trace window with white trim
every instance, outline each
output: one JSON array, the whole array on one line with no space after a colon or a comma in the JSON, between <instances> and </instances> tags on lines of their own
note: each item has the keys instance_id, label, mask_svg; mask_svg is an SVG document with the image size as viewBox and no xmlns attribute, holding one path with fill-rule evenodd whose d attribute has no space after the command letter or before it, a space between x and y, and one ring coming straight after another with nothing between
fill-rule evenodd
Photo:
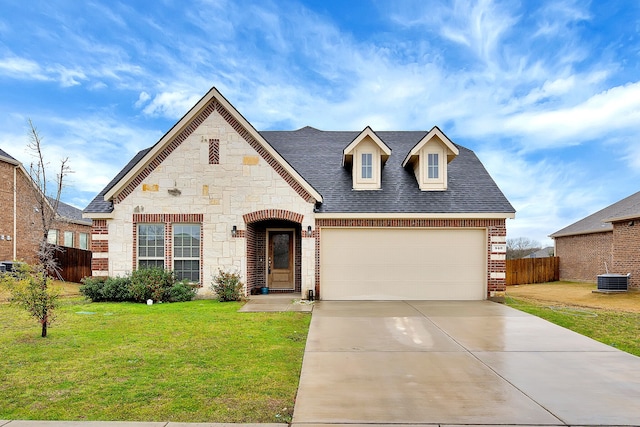
<instances>
[{"instance_id":1,"label":"window with white trim","mask_svg":"<svg viewBox=\"0 0 640 427\"><path fill-rule=\"evenodd\" d=\"M51 228L48 232L47 237L47 243L54 245L57 245L58 243L58 230L52 229Z\"/></svg>"},{"instance_id":2,"label":"window with white trim","mask_svg":"<svg viewBox=\"0 0 640 427\"><path fill-rule=\"evenodd\" d=\"M361 157L362 179L371 179L373 176L373 163L372 165L373 157L373 153L363 153Z\"/></svg>"},{"instance_id":3,"label":"window with white trim","mask_svg":"<svg viewBox=\"0 0 640 427\"><path fill-rule=\"evenodd\" d=\"M89 234L87 233L79 233L79 248L84 250L88 250L89 248Z\"/></svg>"},{"instance_id":4,"label":"window with white trim","mask_svg":"<svg viewBox=\"0 0 640 427\"><path fill-rule=\"evenodd\" d=\"M200 225L196 224L173 224L173 269L178 280L186 279L190 282L195 283L199 283L200 277Z\"/></svg>"},{"instance_id":5,"label":"window with white trim","mask_svg":"<svg viewBox=\"0 0 640 427\"><path fill-rule=\"evenodd\" d=\"M138 224L138 234L137 238L138 242L138 268L159 268L164 269L164 257L165 247L164 243L165 229L165 224Z\"/></svg>"},{"instance_id":6,"label":"window with white trim","mask_svg":"<svg viewBox=\"0 0 640 427\"><path fill-rule=\"evenodd\" d=\"M428 179L438 179L439 177L439 155L436 153L429 153L428 156L428 162L427 166L428 170Z\"/></svg>"},{"instance_id":7,"label":"window with white trim","mask_svg":"<svg viewBox=\"0 0 640 427\"><path fill-rule=\"evenodd\" d=\"M72 248L74 247L74 233L71 231L65 231L64 234L64 246Z\"/></svg>"}]
</instances>

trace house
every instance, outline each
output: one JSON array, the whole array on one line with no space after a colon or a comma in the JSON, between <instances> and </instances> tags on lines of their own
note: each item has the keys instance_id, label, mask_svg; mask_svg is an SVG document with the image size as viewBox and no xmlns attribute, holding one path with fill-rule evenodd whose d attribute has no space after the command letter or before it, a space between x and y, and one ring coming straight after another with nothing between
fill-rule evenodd
<instances>
[{"instance_id":1,"label":"house","mask_svg":"<svg viewBox=\"0 0 640 427\"><path fill-rule=\"evenodd\" d=\"M554 256L554 248L550 246L540 249L539 249L523 257L524 258L543 258L550 257Z\"/></svg>"},{"instance_id":2,"label":"house","mask_svg":"<svg viewBox=\"0 0 640 427\"><path fill-rule=\"evenodd\" d=\"M0 261L18 260L30 263L37 263L37 252L41 237L41 228L36 225L40 223L39 206L34 191L39 191L26 170L21 163L0 148ZM79 248L88 249L91 230L91 221L82 217L82 211L67 204L60 202L58 206L57 217L54 228L49 231L49 241L58 245Z\"/></svg>"},{"instance_id":3,"label":"house","mask_svg":"<svg viewBox=\"0 0 640 427\"><path fill-rule=\"evenodd\" d=\"M566 280L596 282L598 275L608 273L631 274L629 281L629 288L640 290L640 192L637 192L550 235L555 241L556 255L560 257L560 280Z\"/></svg>"},{"instance_id":4,"label":"house","mask_svg":"<svg viewBox=\"0 0 640 427\"><path fill-rule=\"evenodd\" d=\"M375 131L368 127L361 131L323 131L309 127L291 131L257 131L214 87L153 146L138 153L84 210L84 216L92 219L93 275L121 275L141 267L156 266L169 268L207 289L218 269L239 271L250 293L267 286L271 292L298 292L328 300L382 300L397 299L478 300L502 297L505 287L506 218L514 218L514 210L473 152L454 143L437 126L428 131Z\"/></svg>"}]
</instances>

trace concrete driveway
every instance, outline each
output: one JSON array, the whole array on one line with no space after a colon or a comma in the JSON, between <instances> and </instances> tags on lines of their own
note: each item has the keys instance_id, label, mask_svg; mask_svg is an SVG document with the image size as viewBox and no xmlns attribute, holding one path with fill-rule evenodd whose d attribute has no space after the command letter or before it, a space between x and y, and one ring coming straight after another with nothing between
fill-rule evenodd
<instances>
[{"instance_id":1,"label":"concrete driveway","mask_svg":"<svg viewBox=\"0 0 640 427\"><path fill-rule=\"evenodd\" d=\"M320 301L314 307L292 424L391 424L500 425L640 425L640 359L535 317L500 304L485 301L471 302L414 301L410 302L338 302Z\"/></svg>"}]
</instances>

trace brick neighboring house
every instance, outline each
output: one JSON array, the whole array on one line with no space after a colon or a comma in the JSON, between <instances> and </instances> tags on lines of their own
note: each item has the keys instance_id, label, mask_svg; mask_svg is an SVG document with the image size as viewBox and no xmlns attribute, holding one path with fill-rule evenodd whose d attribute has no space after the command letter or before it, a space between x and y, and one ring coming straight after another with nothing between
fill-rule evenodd
<instances>
[{"instance_id":1,"label":"brick neighboring house","mask_svg":"<svg viewBox=\"0 0 640 427\"><path fill-rule=\"evenodd\" d=\"M328 300L419 300L424 299L457 300L502 298L505 288L506 219L514 217L515 211L473 152L452 142L437 126L428 131L375 131L368 127L361 131L323 131L309 127L291 131L257 131L214 87L153 146L138 153L84 210L85 217L92 219L93 276L119 275L147 265L169 268L207 289L218 268L240 272L250 294L266 286L272 292L298 292Z\"/></svg>"},{"instance_id":2,"label":"brick neighboring house","mask_svg":"<svg viewBox=\"0 0 640 427\"><path fill-rule=\"evenodd\" d=\"M598 274L610 273L623 274L632 273L628 284L631 289L640 290L640 191L549 235L555 240L556 255L560 257L560 280L567 280L596 282Z\"/></svg>"},{"instance_id":3,"label":"brick neighboring house","mask_svg":"<svg viewBox=\"0 0 640 427\"><path fill-rule=\"evenodd\" d=\"M34 194L35 186L28 173L21 163L0 148L0 261L16 260L34 264L37 260L37 251L40 240L40 218L37 210L39 206ZM82 218L82 211L60 201L58 209L58 218L54 229L50 230L49 237L50 241L60 245L81 248L87 249L91 230L91 221Z\"/></svg>"}]
</instances>

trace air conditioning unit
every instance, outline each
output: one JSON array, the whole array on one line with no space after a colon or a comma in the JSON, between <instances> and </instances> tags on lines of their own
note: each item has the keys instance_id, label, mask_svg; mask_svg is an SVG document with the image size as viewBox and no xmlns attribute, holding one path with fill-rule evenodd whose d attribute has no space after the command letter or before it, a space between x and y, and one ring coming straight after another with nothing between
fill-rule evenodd
<instances>
[{"instance_id":1,"label":"air conditioning unit","mask_svg":"<svg viewBox=\"0 0 640 427\"><path fill-rule=\"evenodd\" d=\"M626 292L628 289L628 284L630 273L626 275L618 274L603 274L597 276L597 290L601 292Z\"/></svg>"}]
</instances>

